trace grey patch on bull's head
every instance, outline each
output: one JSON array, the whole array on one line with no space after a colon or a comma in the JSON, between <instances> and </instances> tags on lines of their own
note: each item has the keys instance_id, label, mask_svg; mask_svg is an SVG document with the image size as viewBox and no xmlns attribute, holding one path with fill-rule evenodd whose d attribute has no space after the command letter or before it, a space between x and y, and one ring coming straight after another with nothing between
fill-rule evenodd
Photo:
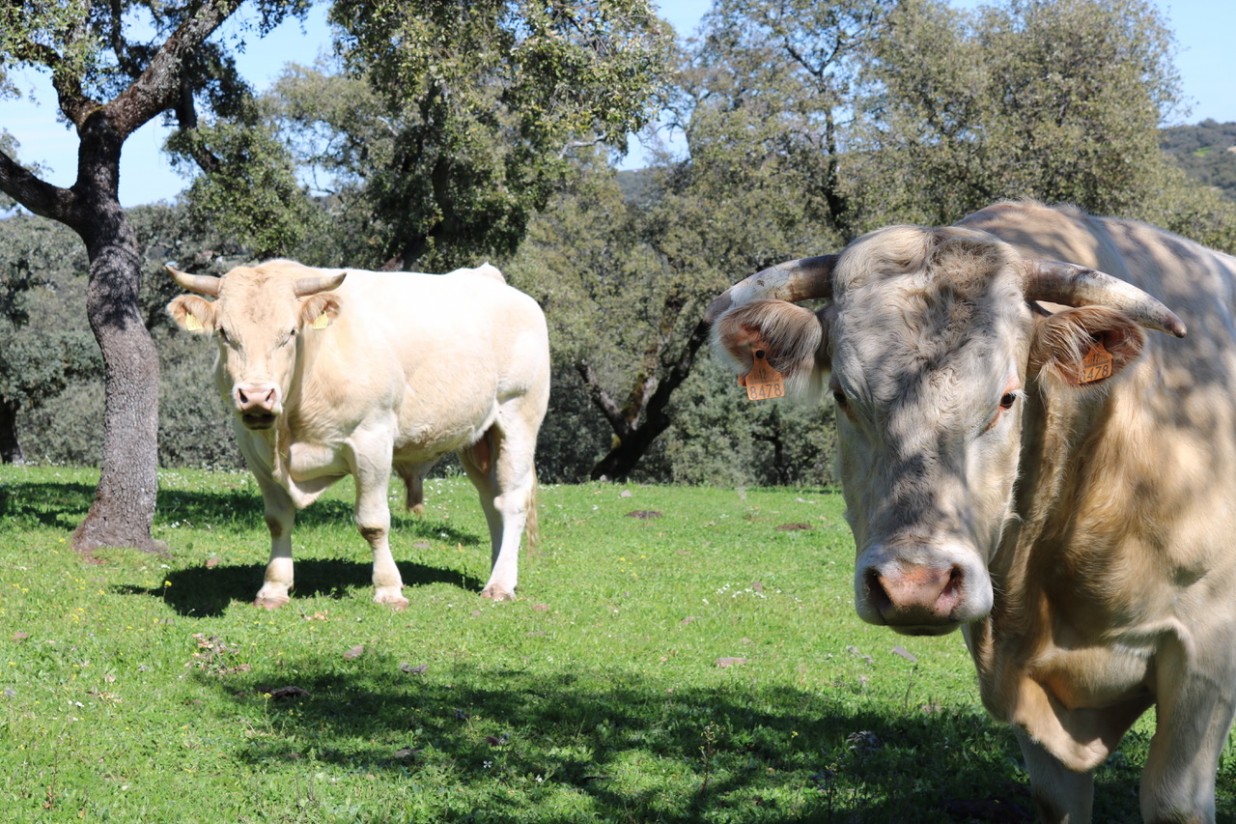
<instances>
[{"instance_id":1,"label":"grey patch on bull's head","mask_svg":"<svg viewBox=\"0 0 1236 824\"><path fill-rule=\"evenodd\" d=\"M987 564L1010 516L1017 469L1021 414L1019 401L1033 320L1022 294L1023 264L1011 248L982 233L952 228L891 227L865 236L849 247L837 266L830 310L831 388L838 404L840 473L857 550L856 608L863 619L911 634L942 633L987 615L993 602Z\"/></svg>"}]
</instances>

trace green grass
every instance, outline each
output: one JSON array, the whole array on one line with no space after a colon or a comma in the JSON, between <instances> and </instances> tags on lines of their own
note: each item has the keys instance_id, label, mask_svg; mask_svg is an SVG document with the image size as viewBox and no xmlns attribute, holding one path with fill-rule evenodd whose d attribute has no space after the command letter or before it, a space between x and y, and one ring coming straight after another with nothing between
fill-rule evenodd
<instances>
[{"instance_id":1,"label":"green grass","mask_svg":"<svg viewBox=\"0 0 1236 824\"><path fill-rule=\"evenodd\" d=\"M522 558L519 601L495 605L476 596L488 573L488 539L472 488L461 479L428 482L426 516L396 515L392 541L412 605L399 614L372 603L367 547L351 525L351 484L344 482L300 516L294 536L297 584L291 604L273 614L252 608L269 547L256 486L246 474L164 471L154 534L172 547L172 559L115 550L88 564L68 546L69 534L90 504L96 475L84 470L0 467L0 821L240 822L711 822L1015 820L1029 806L1014 738L984 715L961 638L909 639L859 622L851 604L852 547L836 493L821 489L771 491L598 485L544 487L541 496L542 545ZM1099 774L1096 821L1135 821L1137 778L1152 727L1145 718ZM1220 818L1236 816L1236 749L1230 748L1221 774Z\"/></svg>"}]
</instances>

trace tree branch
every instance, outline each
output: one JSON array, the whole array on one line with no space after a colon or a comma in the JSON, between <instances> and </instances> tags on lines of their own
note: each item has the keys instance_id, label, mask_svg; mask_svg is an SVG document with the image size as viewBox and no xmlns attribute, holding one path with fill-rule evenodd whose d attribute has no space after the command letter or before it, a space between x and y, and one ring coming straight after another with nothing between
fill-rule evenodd
<instances>
[{"instance_id":1,"label":"tree branch","mask_svg":"<svg viewBox=\"0 0 1236 824\"><path fill-rule=\"evenodd\" d=\"M175 106L181 94L183 68L193 51L213 33L239 6L243 0L218 0L203 3L185 20L158 50L141 76L110 103L106 107L122 140L161 112Z\"/></svg>"},{"instance_id":2,"label":"tree branch","mask_svg":"<svg viewBox=\"0 0 1236 824\"><path fill-rule=\"evenodd\" d=\"M589 363L584 360L579 360L574 365L577 372L585 382L590 398L607 420L616 434L620 438L625 438L631 433L631 427L622 410L608 394L602 386L595 372Z\"/></svg>"},{"instance_id":3,"label":"tree branch","mask_svg":"<svg viewBox=\"0 0 1236 824\"><path fill-rule=\"evenodd\" d=\"M7 153L0 151L0 190L37 215L64 222L75 199L70 190L54 186L44 181L11 158Z\"/></svg>"}]
</instances>

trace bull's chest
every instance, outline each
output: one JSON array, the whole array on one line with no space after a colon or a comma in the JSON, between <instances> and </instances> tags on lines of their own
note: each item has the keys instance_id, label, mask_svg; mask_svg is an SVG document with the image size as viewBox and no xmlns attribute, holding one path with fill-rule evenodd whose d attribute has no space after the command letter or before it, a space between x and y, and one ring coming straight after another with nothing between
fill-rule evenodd
<instances>
[{"instance_id":1,"label":"bull's chest","mask_svg":"<svg viewBox=\"0 0 1236 824\"><path fill-rule=\"evenodd\" d=\"M1095 639L1065 646L1051 641L1026 664L1025 675L1039 684L1064 707L1071 709L1107 707L1146 693L1155 651L1154 645L1143 638Z\"/></svg>"}]
</instances>

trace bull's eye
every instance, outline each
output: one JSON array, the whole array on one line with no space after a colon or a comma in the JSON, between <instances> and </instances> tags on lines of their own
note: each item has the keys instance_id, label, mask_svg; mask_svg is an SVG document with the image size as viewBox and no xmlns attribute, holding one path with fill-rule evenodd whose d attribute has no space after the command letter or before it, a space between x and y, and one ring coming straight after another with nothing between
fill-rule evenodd
<instances>
[{"instance_id":1,"label":"bull's eye","mask_svg":"<svg viewBox=\"0 0 1236 824\"><path fill-rule=\"evenodd\" d=\"M843 392L839 389L833 389L832 394L835 402L838 408L844 411L848 406L848 400Z\"/></svg>"},{"instance_id":2,"label":"bull's eye","mask_svg":"<svg viewBox=\"0 0 1236 824\"><path fill-rule=\"evenodd\" d=\"M1014 392L1008 392L1001 397L999 404L1002 410L1009 410L1015 403L1017 399L1017 394Z\"/></svg>"}]
</instances>

